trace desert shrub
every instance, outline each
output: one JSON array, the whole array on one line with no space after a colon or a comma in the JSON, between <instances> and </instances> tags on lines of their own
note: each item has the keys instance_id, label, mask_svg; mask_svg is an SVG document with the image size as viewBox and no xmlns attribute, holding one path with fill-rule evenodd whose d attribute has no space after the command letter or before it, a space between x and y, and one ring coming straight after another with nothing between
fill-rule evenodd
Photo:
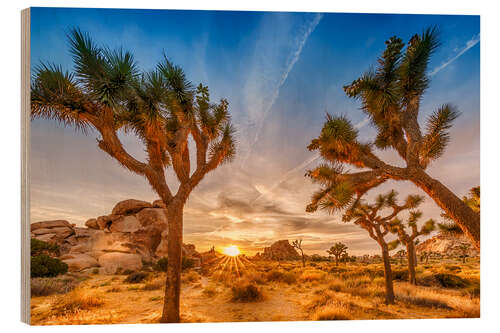
<instances>
[{"instance_id":1,"label":"desert shrub","mask_svg":"<svg viewBox=\"0 0 500 333\"><path fill-rule=\"evenodd\" d=\"M440 299L428 297L423 297L415 295L396 295L396 300L408 304L416 305L416 306L432 308L452 309L446 302Z\"/></svg>"},{"instance_id":2,"label":"desert shrub","mask_svg":"<svg viewBox=\"0 0 500 333\"><path fill-rule=\"evenodd\" d=\"M336 297L336 295L334 291L328 289L324 289L322 292L316 293L316 296L310 299L308 303L306 304L306 308L309 310L316 310L327 305L337 302Z\"/></svg>"},{"instance_id":3,"label":"desert shrub","mask_svg":"<svg viewBox=\"0 0 500 333\"><path fill-rule=\"evenodd\" d=\"M232 287L232 301L237 302L256 302L262 300L263 296L262 292L256 285L248 283L241 283L243 284L236 285Z\"/></svg>"},{"instance_id":4,"label":"desert shrub","mask_svg":"<svg viewBox=\"0 0 500 333\"><path fill-rule=\"evenodd\" d=\"M213 284L209 284L204 288L202 292L205 296L210 297L212 297L216 295L217 293L217 287Z\"/></svg>"},{"instance_id":5,"label":"desert shrub","mask_svg":"<svg viewBox=\"0 0 500 333\"><path fill-rule=\"evenodd\" d=\"M254 271L247 272L246 277L246 279L251 283L255 283L261 285L266 283L266 278L263 273Z\"/></svg>"},{"instance_id":6,"label":"desert shrub","mask_svg":"<svg viewBox=\"0 0 500 333\"><path fill-rule=\"evenodd\" d=\"M140 283L145 280L148 276L148 274L144 272L135 272L133 273L128 275L127 278L125 278L124 282L127 283Z\"/></svg>"},{"instance_id":7,"label":"desert shrub","mask_svg":"<svg viewBox=\"0 0 500 333\"><path fill-rule=\"evenodd\" d=\"M344 267L335 266L331 268L328 272L332 274L334 274L343 273L348 271L348 269Z\"/></svg>"},{"instance_id":8,"label":"desert shrub","mask_svg":"<svg viewBox=\"0 0 500 333\"><path fill-rule=\"evenodd\" d=\"M31 238L30 248L31 252L31 256L37 256L42 254L51 255L59 255L59 245L52 243L42 241L35 238Z\"/></svg>"},{"instance_id":9,"label":"desert shrub","mask_svg":"<svg viewBox=\"0 0 500 333\"><path fill-rule=\"evenodd\" d=\"M65 274L68 269L68 265L59 259L51 257L45 254L41 254L36 256L31 256L31 278L38 277L54 277L60 274Z\"/></svg>"},{"instance_id":10,"label":"desert shrub","mask_svg":"<svg viewBox=\"0 0 500 333\"><path fill-rule=\"evenodd\" d=\"M451 271L455 272L459 272L463 269L459 266L455 265L445 265L444 268Z\"/></svg>"},{"instance_id":11,"label":"desert shrub","mask_svg":"<svg viewBox=\"0 0 500 333\"><path fill-rule=\"evenodd\" d=\"M282 278L284 274L284 272L280 270L275 269L268 272L266 277L267 279L267 281L271 282L280 281Z\"/></svg>"},{"instance_id":12,"label":"desert shrub","mask_svg":"<svg viewBox=\"0 0 500 333\"><path fill-rule=\"evenodd\" d=\"M342 281L336 279L332 281L331 281L328 286L328 289L333 291L338 292L342 291L344 287L344 285Z\"/></svg>"},{"instance_id":13,"label":"desert shrub","mask_svg":"<svg viewBox=\"0 0 500 333\"><path fill-rule=\"evenodd\" d=\"M153 268L158 271L165 272L167 271L168 262L168 258L166 257L161 257L153 266Z\"/></svg>"},{"instance_id":14,"label":"desert shrub","mask_svg":"<svg viewBox=\"0 0 500 333\"><path fill-rule=\"evenodd\" d=\"M330 261L330 258L325 256L322 256L317 254L313 254L309 259L310 261L315 262L321 262Z\"/></svg>"},{"instance_id":15,"label":"desert shrub","mask_svg":"<svg viewBox=\"0 0 500 333\"><path fill-rule=\"evenodd\" d=\"M94 268L91 272L93 275L97 275L99 273L99 269L98 268Z\"/></svg>"},{"instance_id":16,"label":"desert shrub","mask_svg":"<svg viewBox=\"0 0 500 333\"><path fill-rule=\"evenodd\" d=\"M480 285L472 285L465 289L463 294L470 297L471 298L476 298L480 297Z\"/></svg>"},{"instance_id":17,"label":"desert shrub","mask_svg":"<svg viewBox=\"0 0 500 333\"><path fill-rule=\"evenodd\" d=\"M184 270L189 269L194 267L195 261L193 259L189 258L187 258L183 257L181 267L182 265L182 270Z\"/></svg>"},{"instance_id":18,"label":"desert shrub","mask_svg":"<svg viewBox=\"0 0 500 333\"><path fill-rule=\"evenodd\" d=\"M188 283L196 282L200 280L200 276L197 272L193 271L189 271L189 272L183 275L182 277L182 281L185 282L190 282Z\"/></svg>"},{"instance_id":19,"label":"desert shrub","mask_svg":"<svg viewBox=\"0 0 500 333\"><path fill-rule=\"evenodd\" d=\"M127 269L123 270L122 268L121 273L121 275L130 275L134 273L135 273L135 271L130 269Z\"/></svg>"},{"instance_id":20,"label":"desert shrub","mask_svg":"<svg viewBox=\"0 0 500 333\"><path fill-rule=\"evenodd\" d=\"M165 272L167 271L168 262L168 258L166 257L162 257L153 265L153 269L154 269L158 271ZM195 262L193 259L189 258L182 257L182 263L181 265L183 270L189 269L194 267Z\"/></svg>"},{"instance_id":21,"label":"desert shrub","mask_svg":"<svg viewBox=\"0 0 500 333\"><path fill-rule=\"evenodd\" d=\"M89 294L89 293L79 289L76 289L61 297L53 303L52 309L55 315L65 315L69 313L76 313L82 310L88 310L102 306L104 303L103 298L96 294Z\"/></svg>"},{"instance_id":22,"label":"desert shrub","mask_svg":"<svg viewBox=\"0 0 500 333\"><path fill-rule=\"evenodd\" d=\"M287 272L283 274L282 281L285 283L289 284L293 284L297 282L297 279L295 274L291 272Z\"/></svg>"},{"instance_id":23,"label":"desert shrub","mask_svg":"<svg viewBox=\"0 0 500 333\"><path fill-rule=\"evenodd\" d=\"M441 274L435 274L434 277L441 285L442 287L449 288L464 288L470 285L470 283L466 280L456 275L443 273L439 273Z\"/></svg>"},{"instance_id":24,"label":"desert shrub","mask_svg":"<svg viewBox=\"0 0 500 333\"><path fill-rule=\"evenodd\" d=\"M362 276L358 277L351 278L344 280L344 283L347 288L355 288L364 287L369 284L371 284L372 280L369 276Z\"/></svg>"},{"instance_id":25,"label":"desert shrub","mask_svg":"<svg viewBox=\"0 0 500 333\"><path fill-rule=\"evenodd\" d=\"M301 274L300 279L303 282L307 282L320 281L324 279L326 274L325 272L318 270L306 270Z\"/></svg>"},{"instance_id":26,"label":"desert shrub","mask_svg":"<svg viewBox=\"0 0 500 333\"><path fill-rule=\"evenodd\" d=\"M165 284L164 281L160 280L156 280L145 284L143 288L143 290L147 291L156 290L162 289Z\"/></svg>"},{"instance_id":27,"label":"desert shrub","mask_svg":"<svg viewBox=\"0 0 500 333\"><path fill-rule=\"evenodd\" d=\"M268 272L266 277L268 282L283 282L289 284L291 284L296 283L297 279L295 274L292 272L286 272L279 270L273 270L269 272Z\"/></svg>"},{"instance_id":28,"label":"desert shrub","mask_svg":"<svg viewBox=\"0 0 500 333\"><path fill-rule=\"evenodd\" d=\"M393 270L393 279L396 280L406 281L409 279L409 275L408 270L404 269L402 270Z\"/></svg>"},{"instance_id":29,"label":"desert shrub","mask_svg":"<svg viewBox=\"0 0 500 333\"><path fill-rule=\"evenodd\" d=\"M439 282L434 276L434 274L423 274L418 280L418 284L422 286L426 286L429 287L433 286L436 287L441 286Z\"/></svg>"},{"instance_id":30,"label":"desert shrub","mask_svg":"<svg viewBox=\"0 0 500 333\"><path fill-rule=\"evenodd\" d=\"M120 292L122 292L122 289L118 287L114 287L109 289L105 292L111 293Z\"/></svg>"},{"instance_id":31,"label":"desert shrub","mask_svg":"<svg viewBox=\"0 0 500 333\"><path fill-rule=\"evenodd\" d=\"M69 278L59 279L61 278L32 278L30 283L31 291L31 296L46 296L56 294L64 294L69 292L75 288L79 283L77 280Z\"/></svg>"},{"instance_id":32,"label":"desert shrub","mask_svg":"<svg viewBox=\"0 0 500 333\"><path fill-rule=\"evenodd\" d=\"M348 307L341 303L337 303L335 304L330 304L324 307L318 309L314 314L312 319L317 321L320 320L351 320L352 318L350 311Z\"/></svg>"}]
</instances>

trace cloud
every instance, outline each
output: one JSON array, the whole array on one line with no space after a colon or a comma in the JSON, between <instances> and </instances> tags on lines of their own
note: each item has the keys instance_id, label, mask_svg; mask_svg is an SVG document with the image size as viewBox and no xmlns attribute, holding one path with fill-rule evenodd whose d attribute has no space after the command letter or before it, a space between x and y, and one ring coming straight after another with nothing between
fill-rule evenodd
<instances>
[{"instance_id":1,"label":"cloud","mask_svg":"<svg viewBox=\"0 0 500 333\"><path fill-rule=\"evenodd\" d=\"M281 74L268 103L260 113L255 124L252 123L251 126L256 125L254 137L250 142L248 151L246 155L242 160L242 165L244 165L246 161L252 153L253 147L259 139L262 129L264 125L264 121L274 104L280 93L282 87L286 81L290 73L299 59L303 49L310 35L322 19L323 15L318 13L314 15L313 19L307 23L306 27L301 36L297 40L297 42L288 57L284 71Z\"/></svg>"},{"instance_id":2,"label":"cloud","mask_svg":"<svg viewBox=\"0 0 500 333\"><path fill-rule=\"evenodd\" d=\"M284 174L276 183L272 184L270 188L259 195L253 202L254 203L259 200L267 196L272 194L279 186L283 184L292 177L299 171L303 170L307 166L314 162L320 158L320 154L315 154L315 155L305 160L299 164L295 167L284 173ZM370 121L369 117L363 118L363 120L353 126L357 129L360 129L367 125Z\"/></svg>"},{"instance_id":3,"label":"cloud","mask_svg":"<svg viewBox=\"0 0 500 333\"><path fill-rule=\"evenodd\" d=\"M445 68L456 60L466 52L480 42L480 34L478 33L478 34L473 36L470 40L467 41L465 46L461 49L459 50L457 54L445 62L438 66L433 70L429 73L429 76L433 76L437 74L437 73Z\"/></svg>"}]
</instances>

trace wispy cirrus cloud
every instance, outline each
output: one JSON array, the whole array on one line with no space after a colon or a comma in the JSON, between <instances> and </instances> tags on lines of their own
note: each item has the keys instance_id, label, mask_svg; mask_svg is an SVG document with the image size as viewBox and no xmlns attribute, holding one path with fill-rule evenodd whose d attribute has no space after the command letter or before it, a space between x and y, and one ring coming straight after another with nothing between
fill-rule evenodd
<instances>
[{"instance_id":1,"label":"wispy cirrus cloud","mask_svg":"<svg viewBox=\"0 0 500 333\"><path fill-rule=\"evenodd\" d=\"M305 45L309 37L321 20L323 16L323 14L318 13L302 28L303 32L297 39L294 47L288 56L284 69L279 78L271 96L268 102L258 114L256 121L256 126L253 139L249 143L249 147L246 155L242 160L242 164L243 166L253 151L253 147L259 139L264 125L264 122L276 101L280 93L281 89L285 83L290 73L299 59Z\"/></svg>"},{"instance_id":2,"label":"wispy cirrus cloud","mask_svg":"<svg viewBox=\"0 0 500 333\"><path fill-rule=\"evenodd\" d=\"M455 61L470 49L480 42L480 34L478 33L478 34L473 36L470 40L467 41L464 47L459 50L458 51L454 56L435 68L429 73L429 76L433 76L437 74L437 73L445 68Z\"/></svg>"}]
</instances>

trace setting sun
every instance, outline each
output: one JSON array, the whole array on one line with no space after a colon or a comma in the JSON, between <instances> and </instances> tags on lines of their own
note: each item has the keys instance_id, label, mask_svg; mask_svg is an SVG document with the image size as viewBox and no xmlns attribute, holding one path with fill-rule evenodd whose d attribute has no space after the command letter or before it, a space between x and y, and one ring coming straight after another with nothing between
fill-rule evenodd
<instances>
[{"instance_id":1,"label":"setting sun","mask_svg":"<svg viewBox=\"0 0 500 333\"><path fill-rule=\"evenodd\" d=\"M239 249L236 245L231 245L227 247L226 246L223 250L223 253L229 256L236 256L240 254L241 253Z\"/></svg>"}]
</instances>

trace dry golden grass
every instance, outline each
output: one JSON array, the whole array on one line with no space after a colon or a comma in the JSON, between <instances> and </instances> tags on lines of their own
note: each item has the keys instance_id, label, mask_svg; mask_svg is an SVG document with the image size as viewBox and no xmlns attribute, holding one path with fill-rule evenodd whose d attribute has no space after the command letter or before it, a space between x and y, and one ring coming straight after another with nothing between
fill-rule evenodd
<instances>
[{"instance_id":1,"label":"dry golden grass","mask_svg":"<svg viewBox=\"0 0 500 333\"><path fill-rule=\"evenodd\" d=\"M384 302L385 286L382 264L349 263L337 266L333 263L321 262L303 268L300 262L259 262L247 265L245 269L227 271L208 268L202 277L193 270L182 273L181 319L185 322L302 320L394 319L399 318L443 318L476 317L480 316L479 263L470 261L465 266L457 261L431 263L417 266L417 279L420 285L414 286L403 280L394 281L396 304L387 306ZM32 324L61 324L136 323L158 322L162 310L165 273L151 272L144 281L133 284L126 284L123 276L91 275L74 290L66 294L37 297L32 297ZM441 274L444 282L451 285L445 288L435 276ZM393 265L395 271L403 271L405 266ZM462 288L452 282L466 283Z\"/></svg>"},{"instance_id":2,"label":"dry golden grass","mask_svg":"<svg viewBox=\"0 0 500 333\"><path fill-rule=\"evenodd\" d=\"M182 275L182 282L185 283L192 283L197 282L199 281L201 277L200 276L197 272L191 270L183 274Z\"/></svg>"},{"instance_id":3,"label":"dry golden grass","mask_svg":"<svg viewBox=\"0 0 500 333\"><path fill-rule=\"evenodd\" d=\"M326 306L320 308L313 314L312 319L316 321L319 320L349 320L353 319L350 312L349 308L343 303L339 302L340 303L332 303Z\"/></svg>"},{"instance_id":4,"label":"dry golden grass","mask_svg":"<svg viewBox=\"0 0 500 333\"><path fill-rule=\"evenodd\" d=\"M305 282L311 282L322 281L326 278L327 274L324 271L316 269L309 269L302 272L302 273L299 278L300 281Z\"/></svg>"},{"instance_id":5,"label":"dry golden grass","mask_svg":"<svg viewBox=\"0 0 500 333\"><path fill-rule=\"evenodd\" d=\"M415 286L405 283L403 284L398 284L395 288L396 299L403 302L423 307L453 309L457 311L461 314L461 317L476 318L480 316L480 298L463 296L459 292L452 290L445 290L421 286Z\"/></svg>"},{"instance_id":6,"label":"dry golden grass","mask_svg":"<svg viewBox=\"0 0 500 333\"><path fill-rule=\"evenodd\" d=\"M54 303L52 307L52 314L57 316L58 315L62 315L70 313L76 313L82 311L100 307L104 304L103 296L95 291L91 293L83 289L78 288L63 296L58 298Z\"/></svg>"}]
</instances>

